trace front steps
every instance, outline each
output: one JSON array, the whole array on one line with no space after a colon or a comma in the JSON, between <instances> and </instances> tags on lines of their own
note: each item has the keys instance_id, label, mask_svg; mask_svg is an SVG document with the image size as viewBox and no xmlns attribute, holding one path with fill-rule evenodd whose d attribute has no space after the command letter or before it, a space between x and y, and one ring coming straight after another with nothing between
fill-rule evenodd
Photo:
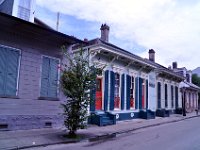
<instances>
[{"instance_id":1,"label":"front steps","mask_svg":"<svg viewBox=\"0 0 200 150\"><path fill-rule=\"evenodd\" d=\"M170 115L170 110L161 109L157 109L159 110L156 110L156 116L161 117L169 117Z\"/></svg>"},{"instance_id":2,"label":"front steps","mask_svg":"<svg viewBox=\"0 0 200 150\"><path fill-rule=\"evenodd\" d=\"M92 112L90 117L89 119L89 123L91 124L95 124L99 126L103 126L112 125L116 124L116 115L106 112L102 111L97 111L93 113Z\"/></svg>"}]
</instances>

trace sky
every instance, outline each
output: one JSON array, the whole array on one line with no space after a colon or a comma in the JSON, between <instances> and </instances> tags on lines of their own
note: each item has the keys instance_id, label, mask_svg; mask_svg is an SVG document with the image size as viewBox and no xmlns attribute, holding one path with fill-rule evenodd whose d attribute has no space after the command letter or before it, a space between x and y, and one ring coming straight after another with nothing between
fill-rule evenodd
<instances>
[{"instance_id":1,"label":"sky","mask_svg":"<svg viewBox=\"0 0 200 150\"><path fill-rule=\"evenodd\" d=\"M167 67L172 64L172 62L177 61L179 67L185 67L192 70L200 65L200 0L124 0L47 0L36 0L36 8L35 15L43 21L53 28L56 28L56 22L57 12L60 12L59 32L62 32L68 35L72 35L82 40L86 38L90 40L95 38L100 37L100 27L102 23L107 23L110 27L109 42L118 46L126 50L145 58L148 58L148 49L154 49L156 53L155 58L156 62L161 64Z\"/></svg>"}]
</instances>

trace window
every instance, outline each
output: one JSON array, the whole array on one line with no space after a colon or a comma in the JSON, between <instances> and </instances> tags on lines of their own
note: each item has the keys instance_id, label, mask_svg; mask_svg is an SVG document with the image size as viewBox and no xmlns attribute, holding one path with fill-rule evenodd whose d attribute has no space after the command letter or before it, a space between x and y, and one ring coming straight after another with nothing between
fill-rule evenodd
<instances>
[{"instance_id":1,"label":"window","mask_svg":"<svg viewBox=\"0 0 200 150\"><path fill-rule=\"evenodd\" d=\"M120 93L120 74L116 73L115 74L115 91L114 96L115 94L114 104L114 108L119 108L120 104L120 95L119 97Z\"/></svg>"},{"instance_id":2,"label":"window","mask_svg":"<svg viewBox=\"0 0 200 150\"><path fill-rule=\"evenodd\" d=\"M30 0L21 0L19 1L18 12L18 17L27 21L29 21L30 17L31 2Z\"/></svg>"},{"instance_id":3,"label":"window","mask_svg":"<svg viewBox=\"0 0 200 150\"><path fill-rule=\"evenodd\" d=\"M167 84L165 84L165 107L168 107L168 93Z\"/></svg>"},{"instance_id":4,"label":"window","mask_svg":"<svg viewBox=\"0 0 200 150\"><path fill-rule=\"evenodd\" d=\"M135 87L134 81L135 79L132 75L131 79L131 83L130 92L130 108L135 108L135 89L134 85Z\"/></svg>"},{"instance_id":5,"label":"window","mask_svg":"<svg viewBox=\"0 0 200 150\"><path fill-rule=\"evenodd\" d=\"M17 82L18 78L19 64L20 53L19 50L16 50L11 48L0 46L0 96L6 97L9 96L16 96L17 94Z\"/></svg>"},{"instance_id":6,"label":"window","mask_svg":"<svg viewBox=\"0 0 200 150\"><path fill-rule=\"evenodd\" d=\"M174 89L172 85L171 86L171 106L173 109L174 105Z\"/></svg>"},{"instance_id":7,"label":"window","mask_svg":"<svg viewBox=\"0 0 200 150\"><path fill-rule=\"evenodd\" d=\"M57 98L58 88L58 70L59 60L57 59L55 59L43 56L45 57L43 57L42 68L41 87L40 96L42 97Z\"/></svg>"}]
</instances>

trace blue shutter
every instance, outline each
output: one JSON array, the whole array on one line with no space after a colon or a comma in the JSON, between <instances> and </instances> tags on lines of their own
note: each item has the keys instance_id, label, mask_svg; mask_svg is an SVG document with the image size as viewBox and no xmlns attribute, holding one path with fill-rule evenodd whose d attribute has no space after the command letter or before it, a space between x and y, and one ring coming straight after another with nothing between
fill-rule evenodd
<instances>
[{"instance_id":1,"label":"blue shutter","mask_svg":"<svg viewBox=\"0 0 200 150\"><path fill-rule=\"evenodd\" d=\"M174 95L173 86L171 84L171 106L173 109L174 105L174 101L173 103Z\"/></svg>"},{"instance_id":2,"label":"blue shutter","mask_svg":"<svg viewBox=\"0 0 200 150\"><path fill-rule=\"evenodd\" d=\"M6 63L6 52L4 48L2 47L0 47L0 95L4 95L5 93L5 77Z\"/></svg>"},{"instance_id":3,"label":"blue shutter","mask_svg":"<svg viewBox=\"0 0 200 150\"><path fill-rule=\"evenodd\" d=\"M159 110L161 107L161 83L159 81L157 84L157 89L158 101L157 99L158 103L157 106Z\"/></svg>"},{"instance_id":4,"label":"blue shutter","mask_svg":"<svg viewBox=\"0 0 200 150\"><path fill-rule=\"evenodd\" d=\"M7 50L7 64L6 81L5 88L6 92L5 95L14 96L16 96L17 88L17 84L18 72L19 58L20 54L19 51L8 49Z\"/></svg>"},{"instance_id":5,"label":"blue shutter","mask_svg":"<svg viewBox=\"0 0 200 150\"><path fill-rule=\"evenodd\" d=\"M169 85L165 84L165 107L168 107L168 86Z\"/></svg>"},{"instance_id":6,"label":"blue shutter","mask_svg":"<svg viewBox=\"0 0 200 150\"><path fill-rule=\"evenodd\" d=\"M175 108L178 108L178 87L176 85L175 90Z\"/></svg>"},{"instance_id":7,"label":"blue shutter","mask_svg":"<svg viewBox=\"0 0 200 150\"><path fill-rule=\"evenodd\" d=\"M47 57L43 57L42 70L41 87L41 96L44 97L49 97L56 98L57 96L58 77L58 67L59 61L56 59L52 59Z\"/></svg>"},{"instance_id":8,"label":"blue shutter","mask_svg":"<svg viewBox=\"0 0 200 150\"><path fill-rule=\"evenodd\" d=\"M139 78L139 109L142 109L142 83L143 79L141 78Z\"/></svg>"},{"instance_id":9,"label":"blue shutter","mask_svg":"<svg viewBox=\"0 0 200 150\"><path fill-rule=\"evenodd\" d=\"M148 80L146 80L146 109L148 109Z\"/></svg>"},{"instance_id":10,"label":"blue shutter","mask_svg":"<svg viewBox=\"0 0 200 150\"><path fill-rule=\"evenodd\" d=\"M114 110L114 99L115 95L114 97L115 89L115 73L112 71L110 71L110 82L111 80L110 84L111 82L110 88L111 86L110 91L110 110Z\"/></svg>"},{"instance_id":11,"label":"blue shutter","mask_svg":"<svg viewBox=\"0 0 200 150\"><path fill-rule=\"evenodd\" d=\"M104 93L104 110L106 111L107 110L108 100L108 86L109 80L108 82L109 78L109 72L107 69L105 72L105 80Z\"/></svg>"},{"instance_id":12,"label":"blue shutter","mask_svg":"<svg viewBox=\"0 0 200 150\"><path fill-rule=\"evenodd\" d=\"M49 76L50 64L50 59L46 57L43 57L42 67L42 71L41 84L41 90L40 95L43 97L48 97L49 80Z\"/></svg>"},{"instance_id":13,"label":"blue shutter","mask_svg":"<svg viewBox=\"0 0 200 150\"><path fill-rule=\"evenodd\" d=\"M135 109L138 109L138 102L139 98L138 100L139 89L138 86L139 88L139 77L136 77L135 80Z\"/></svg>"},{"instance_id":14,"label":"blue shutter","mask_svg":"<svg viewBox=\"0 0 200 150\"><path fill-rule=\"evenodd\" d=\"M91 90L90 88L90 111L95 111L95 107L96 93L96 86L94 86L94 88L93 86ZM95 83L95 85L96 85L96 84Z\"/></svg>"},{"instance_id":15,"label":"blue shutter","mask_svg":"<svg viewBox=\"0 0 200 150\"><path fill-rule=\"evenodd\" d=\"M126 102L127 106L127 110L131 109L130 108L130 93L131 81L131 77L128 75L126 76L127 78L126 82L127 80L126 84L127 83L126 85L127 87L126 91L127 89L126 93L127 91L127 104Z\"/></svg>"},{"instance_id":16,"label":"blue shutter","mask_svg":"<svg viewBox=\"0 0 200 150\"><path fill-rule=\"evenodd\" d=\"M123 111L124 107L124 90L125 86L124 88L125 82L125 76L126 75L122 74L121 79L121 84L122 82L121 87L121 108Z\"/></svg>"},{"instance_id":17,"label":"blue shutter","mask_svg":"<svg viewBox=\"0 0 200 150\"><path fill-rule=\"evenodd\" d=\"M56 98L57 97L58 83L58 68L59 60L55 59L50 59L50 64L49 79L49 86L48 93L48 97L52 97Z\"/></svg>"}]
</instances>

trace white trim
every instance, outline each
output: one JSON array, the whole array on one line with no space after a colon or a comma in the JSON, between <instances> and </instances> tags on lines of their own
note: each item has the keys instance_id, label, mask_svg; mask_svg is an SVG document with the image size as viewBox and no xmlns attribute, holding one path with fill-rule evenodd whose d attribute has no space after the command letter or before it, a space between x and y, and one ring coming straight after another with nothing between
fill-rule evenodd
<instances>
[{"instance_id":1,"label":"white trim","mask_svg":"<svg viewBox=\"0 0 200 150\"><path fill-rule=\"evenodd\" d=\"M46 55L43 55L42 53L41 58L40 73L40 78L39 83L40 81L39 86L39 90L40 88L39 92L39 96L41 96L41 88L42 76L42 72L43 58L46 57L52 59L58 60L60 65L61 63L61 59L59 58L54 57ZM60 82L60 76L61 74L59 69L58 71L57 86L57 99L59 96L60 92L59 88L60 84L59 80Z\"/></svg>"},{"instance_id":2,"label":"white trim","mask_svg":"<svg viewBox=\"0 0 200 150\"><path fill-rule=\"evenodd\" d=\"M20 96L18 95L19 93L19 81L20 75L21 63L22 51L23 50L19 49L13 47L2 45L0 43L0 47L7 48L17 51L19 51L18 65L18 69L17 67L18 71L17 76L16 92L15 96Z\"/></svg>"}]
</instances>

